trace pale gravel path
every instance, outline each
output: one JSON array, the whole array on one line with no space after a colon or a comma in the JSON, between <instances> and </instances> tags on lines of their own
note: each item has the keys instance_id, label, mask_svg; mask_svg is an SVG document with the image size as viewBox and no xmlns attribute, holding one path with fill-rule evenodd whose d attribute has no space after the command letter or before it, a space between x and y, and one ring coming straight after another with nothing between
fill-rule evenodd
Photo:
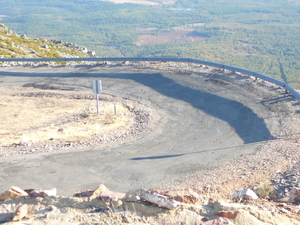
<instances>
[{"instance_id":1,"label":"pale gravel path","mask_svg":"<svg viewBox=\"0 0 300 225\"><path fill-rule=\"evenodd\" d=\"M0 193L13 185L23 188L42 188L57 187L60 195L70 195L73 191L84 188L93 188L102 182L112 190L125 191L174 181L195 172L233 159L243 154L252 153L267 141L284 134L280 133L290 115L294 115L300 109L292 97L285 95L281 89L263 82L254 83L252 79L247 76L231 74L218 74L198 68L199 72L188 75L176 74L177 69L163 72L151 69L136 69L132 67L112 66L108 67L44 68L0 68L0 86L22 85L30 83L45 84L61 89L90 90L92 79L101 79L103 83L104 93L137 101L157 111L162 117L160 122L151 133L142 139L115 147L96 148L84 150L73 149L73 151L31 155L0 158ZM220 79L236 82L234 84Z\"/></svg>"}]
</instances>

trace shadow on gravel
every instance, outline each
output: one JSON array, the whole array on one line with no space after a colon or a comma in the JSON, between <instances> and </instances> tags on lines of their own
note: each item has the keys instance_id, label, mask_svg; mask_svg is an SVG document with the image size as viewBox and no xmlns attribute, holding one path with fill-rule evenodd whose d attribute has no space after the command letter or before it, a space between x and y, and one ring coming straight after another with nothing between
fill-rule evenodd
<instances>
[{"instance_id":1,"label":"shadow on gravel","mask_svg":"<svg viewBox=\"0 0 300 225\"><path fill-rule=\"evenodd\" d=\"M192 152L180 154L169 155L151 156L142 157L130 158L130 160L148 160L161 159L177 157L193 154L201 153L206 152L223 151L221 150L233 149L242 148L246 145L241 145L237 146L227 147L221 148L206 150L204 150Z\"/></svg>"},{"instance_id":2,"label":"shadow on gravel","mask_svg":"<svg viewBox=\"0 0 300 225\"><path fill-rule=\"evenodd\" d=\"M176 155L166 155L156 156L140 157L132 158L129 160L141 160L156 159L161 159L170 158L182 156L187 155L185 154L178 154ZM190 154L192 153L188 153L186 154Z\"/></svg>"},{"instance_id":3,"label":"shadow on gravel","mask_svg":"<svg viewBox=\"0 0 300 225\"><path fill-rule=\"evenodd\" d=\"M292 101L294 98L291 94L287 95L288 94L284 94L284 96L281 96L276 98L270 99L263 101L260 102L262 103L277 104L277 103L285 101Z\"/></svg>"},{"instance_id":4,"label":"shadow on gravel","mask_svg":"<svg viewBox=\"0 0 300 225\"><path fill-rule=\"evenodd\" d=\"M146 73L96 73L95 71L83 73L37 73L3 72L0 71L0 76L40 77L48 77L55 78L59 77L63 78L76 77L88 77L118 79L130 79L149 87L161 94L175 99L189 103L194 107L205 112L205 113L224 121L230 125L244 142L244 144L264 141L267 139L273 139L263 119L259 117L248 107L239 102L228 99L214 94L193 89L189 87L181 85L159 73L154 73L150 74ZM46 82L50 82L48 78ZM98 71L102 69L99 67Z\"/></svg>"}]
</instances>

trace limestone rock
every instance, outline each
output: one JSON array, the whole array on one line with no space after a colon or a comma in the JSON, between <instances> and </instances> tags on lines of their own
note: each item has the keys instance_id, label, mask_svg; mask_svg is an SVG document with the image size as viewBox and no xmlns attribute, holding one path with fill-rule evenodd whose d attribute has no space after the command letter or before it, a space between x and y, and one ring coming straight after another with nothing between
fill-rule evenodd
<instances>
[{"instance_id":1,"label":"limestone rock","mask_svg":"<svg viewBox=\"0 0 300 225\"><path fill-rule=\"evenodd\" d=\"M183 205L182 207L187 209L187 210L195 212L200 215L203 216L214 216L218 211L211 207L207 205L200 205L196 204L194 205Z\"/></svg>"},{"instance_id":2,"label":"limestone rock","mask_svg":"<svg viewBox=\"0 0 300 225\"><path fill-rule=\"evenodd\" d=\"M214 202L212 206L216 211L236 211L240 209L244 209L249 207L248 206L243 204L234 203L230 203L223 201L217 200L219 201Z\"/></svg>"},{"instance_id":3,"label":"limestone rock","mask_svg":"<svg viewBox=\"0 0 300 225\"><path fill-rule=\"evenodd\" d=\"M128 194L130 195L127 195L125 200L128 202L136 202L140 201L140 197L139 196Z\"/></svg>"},{"instance_id":4,"label":"limestone rock","mask_svg":"<svg viewBox=\"0 0 300 225\"><path fill-rule=\"evenodd\" d=\"M199 225L228 225L229 223L227 219L221 217L221 218L214 219L210 220L200 223L196 224Z\"/></svg>"},{"instance_id":5,"label":"limestone rock","mask_svg":"<svg viewBox=\"0 0 300 225\"><path fill-rule=\"evenodd\" d=\"M57 192L57 189L56 188L52 188L48 190L44 190L45 193L49 196L56 196Z\"/></svg>"},{"instance_id":6,"label":"limestone rock","mask_svg":"<svg viewBox=\"0 0 300 225\"><path fill-rule=\"evenodd\" d=\"M85 189L77 191L73 194L73 197L79 197L84 199L90 201L96 198L98 198L101 193L105 191L109 191L109 189L102 184L100 185L94 190Z\"/></svg>"},{"instance_id":7,"label":"limestone rock","mask_svg":"<svg viewBox=\"0 0 300 225\"><path fill-rule=\"evenodd\" d=\"M10 221L14 214L15 209L15 205L13 204L0 204L0 224L3 223Z\"/></svg>"},{"instance_id":8,"label":"limestone rock","mask_svg":"<svg viewBox=\"0 0 300 225\"><path fill-rule=\"evenodd\" d=\"M123 202L120 200L115 200L111 202L111 206L115 209L120 207L121 205L122 207Z\"/></svg>"},{"instance_id":9,"label":"limestone rock","mask_svg":"<svg viewBox=\"0 0 300 225\"><path fill-rule=\"evenodd\" d=\"M120 200L125 199L126 195L126 193L117 192L109 191L103 191L105 192L101 192L101 194L99 196L102 200L107 202Z\"/></svg>"},{"instance_id":10,"label":"limestone rock","mask_svg":"<svg viewBox=\"0 0 300 225\"><path fill-rule=\"evenodd\" d=\"M261 210L257 207L255 206L251 206L247 211L254 217L258 219L264 223L262 224L285 224L292 225L296 224L298 225L300 224L299 221L291 218L289 218L278 213L275 213L271 211L267 211ZM235 218L237 218L241 212L242 211L240 211Z\"/></svg>"},{"instance_id":11,"label":"limestone rock","mask_svg":"<svg viewBox=\"0 0 300 225\"><path fill-rule=\"evenodd\" d=\"M181 203L177 201L170 199L165 196L161 195L160 194L151 192L144 189L142 189L141 192L141 199L142 199L157 205L168 209L173 209L181 205Z\"/></svg>"},{"instance_id":12,"label":"limestone rock","mask_svg":"<svg viewBox=\"0 0 300 225\"><path fill-rule=\"evenodd\" d=\"M47 196L46 192L45 194L43 190L39 189L34 189L36 190L32 190L29 194L30 197L32 198L43 197L41 198L47 197Z\"/></svg>"},{"instance_id":13,"label":"limestone rock","mask_svg":"<svg viewBox=\"0 0 300 225\"><path fill-rule=\"evenodd\" d=\"M22 197L25 197L29 195L23 190L18 187L12 186L11 188L2 194L0 196L0 201L2 201L14 199Z\"/></svg>"},{"instance_id":14,"label":"limestone rock","mask_svg":"<svg viewBox=\"0 0 300 225\"><path fill-rule=\"evenodd\" d=\"M188 190L172 190L161 192L156 192L158 193L166 196L171 199L176 200L176 201L188 204L194 204L198 202L199 198L200 197L198 193L189 188Z\"/></svg>"},{"instance_id":15,"label":"limestone rock","mask_svg":"<svg viewBox=\"0 0 300 225\"><path fill-rule=\"evenodd\" d=\"M57 189L56 188L52 188L48 190L36 189L35 189L29 192L29 196L33 198L41 197L56 196L57 192Z\"/></svg>"},{"instance_id":16,"label":"limestone rock","mask_svg":"<svg viewBox=\"0 0 300 225\"><path fill-rule=\"evenodd\" d=\"M158 215L159 220L158 224L163 225L172 225L196 225L201 223L202 221L203 223L203 217L197 214L196 212L190 211L185 208L180 208L172 211L168 211L168 213L162 213Z\"/></svg>"},{"instance_id":17,"label":"limestone rock","mask_svg":"<svg viewBox=\"0 0 300 225\"><path fill-rule=\"evenodd\" d=\"M19 221L23 219L25 216L26 218L26 216L28 212L28 205L26 204L22 205L20 205L18 206L14 215L12 219L12 221Z\"/></svg>"},{"instance_id":18,"label":"limestone rock","mask_svg":"<svg viewBox=\"0 0 300 225\"><path fill-rule=\"evenodd\" d=\"M241 197L246 200L254 200L258 199L258 196L250 189L245 189L247 190L240 191L230 197L233 199L237 199L235 198Z\"/></svg>"},{"instance_id":19,"label":"limestone rock","mask_svg":"<svg viewBox=\"0 0 300 225\"><path fill-rule=\"evenodd\" d=\"M90 50L91 51L89 51L86 53L93 57L97 56L96 55L96 53L95 52Z\"/></svg>"},{"instance_id":20,"label":"limestone rock","mask_svg":"<svg viewBox=\"0 0 300 225\"><path fill-rule=\"evenodd\" d=\"M104 187L106 186L102 184L100 185L99 186L99 187L95 189L92 195L92 196L89 197L89 200L91 200L95 198L99 197L100 194L105 191L109 191L110 190L106 187Z\"/></svg>"},{"instance_id":21,"label":"limestone rock","mask_svg":"<svg viewBox=\"0 0 300 225\"><path fill-rule=\"evenodd\" d=\"M300 188L298 188L294 187L290 192L290 202L294 203L299 202L300 202Z\"/></svg>"},{"instance_id":22,"label":"limestone rock","mask_svg":"<svg viewBox=\"0 0 300 225\"><path fill-rule=\"evenodd\" d=\"M225 211L216 213L217 216L224 217L228 219L230 219L235 218L238 213L238 211L234 211L224 212Z\"/></svg>"},{"instance_id":23,"label":"limestone rock","mask_svg":"<svg viewBox=\"0 0 300 225\"><path fill-rule=\"evenodd\" d=\"M51 205L46 208L50 211L56 211L57 209L57 207L53 205Z\"/></svg>"},{"instance_id":24,"label":"limestone rock","mask_svg":"<svg viewBox=\"0 0 300 225\"><path fill-rule=\"evenodd\" d=\"M143 204L138 202L129 202L125 204L123 204L123 206L124 210L128 211L139 212L146 214L154 214L161 213L166 211L166 209L159 207L152 206Z\"/></svg>"},{"instance_id":25,"label":"limestone rock","mask_svg":"<svg viewBox=\"0 0 300 225\"><path fill-rule=\"evenodd\" d=\"M75 192L74 191L73 197L83 198L84 199L88 200L90 196L91 198L92 194L93 196L94 190L84 189L80 190L79 190Z\"/></svg>"}]
</instances>

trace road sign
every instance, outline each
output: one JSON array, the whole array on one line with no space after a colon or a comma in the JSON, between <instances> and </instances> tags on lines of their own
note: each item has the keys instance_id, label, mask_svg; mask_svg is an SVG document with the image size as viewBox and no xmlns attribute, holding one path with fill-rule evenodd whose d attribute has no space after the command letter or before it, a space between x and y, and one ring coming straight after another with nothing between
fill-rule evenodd
<instances>
[{"instance_id":1,"label":"road sign","mask_svg":"<svg viewBox=\"0 0 300 225\"><path fill-rule=\"evenodd\" d=\"M93 93L98 94L102 94L102 87L101 80L93 80Z\"/></svg>"},{"instance_id":2,"label":"road sign","mask_svg":"<svg viewBox=\"0 0 300 225\"><path fill-rule=\"evenodd\" d=\"M102 87L101 80L93 80L93 93L97 94L96 95L97 111L97 115L99 115L99 94L102 94Z\"/></svg>"}]
</instances>

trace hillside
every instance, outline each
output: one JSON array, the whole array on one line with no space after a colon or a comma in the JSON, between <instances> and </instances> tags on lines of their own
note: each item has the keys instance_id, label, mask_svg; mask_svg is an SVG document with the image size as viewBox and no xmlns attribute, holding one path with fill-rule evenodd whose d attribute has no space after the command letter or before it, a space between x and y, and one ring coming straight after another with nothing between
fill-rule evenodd
<instances>
[{"instance_id":1,"label":"hillside","mask_svg":"<svg viewBox=\"0 0 300 225\"><path fill-rule=\"evenodd\" d=\"M73 0L63 0L44 1L32 0L28 1L18 0L1 0L0 20L16 33L23 34L33 38L41 38L61 40L88 47L101 57L182 57L193 58L222 63L259 72L283 81L296 89L300 89L300 79L298 75L300 58L299 54L300 48L299 39L300 31L299 2L282 0L251 0L246 3L236 0L211 0L195 1L191 0L167 1L149 1L119 0L101 1L87 0L83 1Z\"/></svg>"},{"instance_id":2,"label":"hillside","mask_svg":"<svg viewBox=\"0 0 300 225\"><path fill-rule=\"evenodd\" d=\"M65 43L61 41L54 40L48 41L50 40L36 38L36 39L29 38L25 35L20 36L20 35L14 33L10 30L3 24L0 24L0 58L37 58L41 57L48 58L71 57L84 57L93 56L95 52L89 51L85 48L72 43Z\"/></svg>"}]
</instances>

